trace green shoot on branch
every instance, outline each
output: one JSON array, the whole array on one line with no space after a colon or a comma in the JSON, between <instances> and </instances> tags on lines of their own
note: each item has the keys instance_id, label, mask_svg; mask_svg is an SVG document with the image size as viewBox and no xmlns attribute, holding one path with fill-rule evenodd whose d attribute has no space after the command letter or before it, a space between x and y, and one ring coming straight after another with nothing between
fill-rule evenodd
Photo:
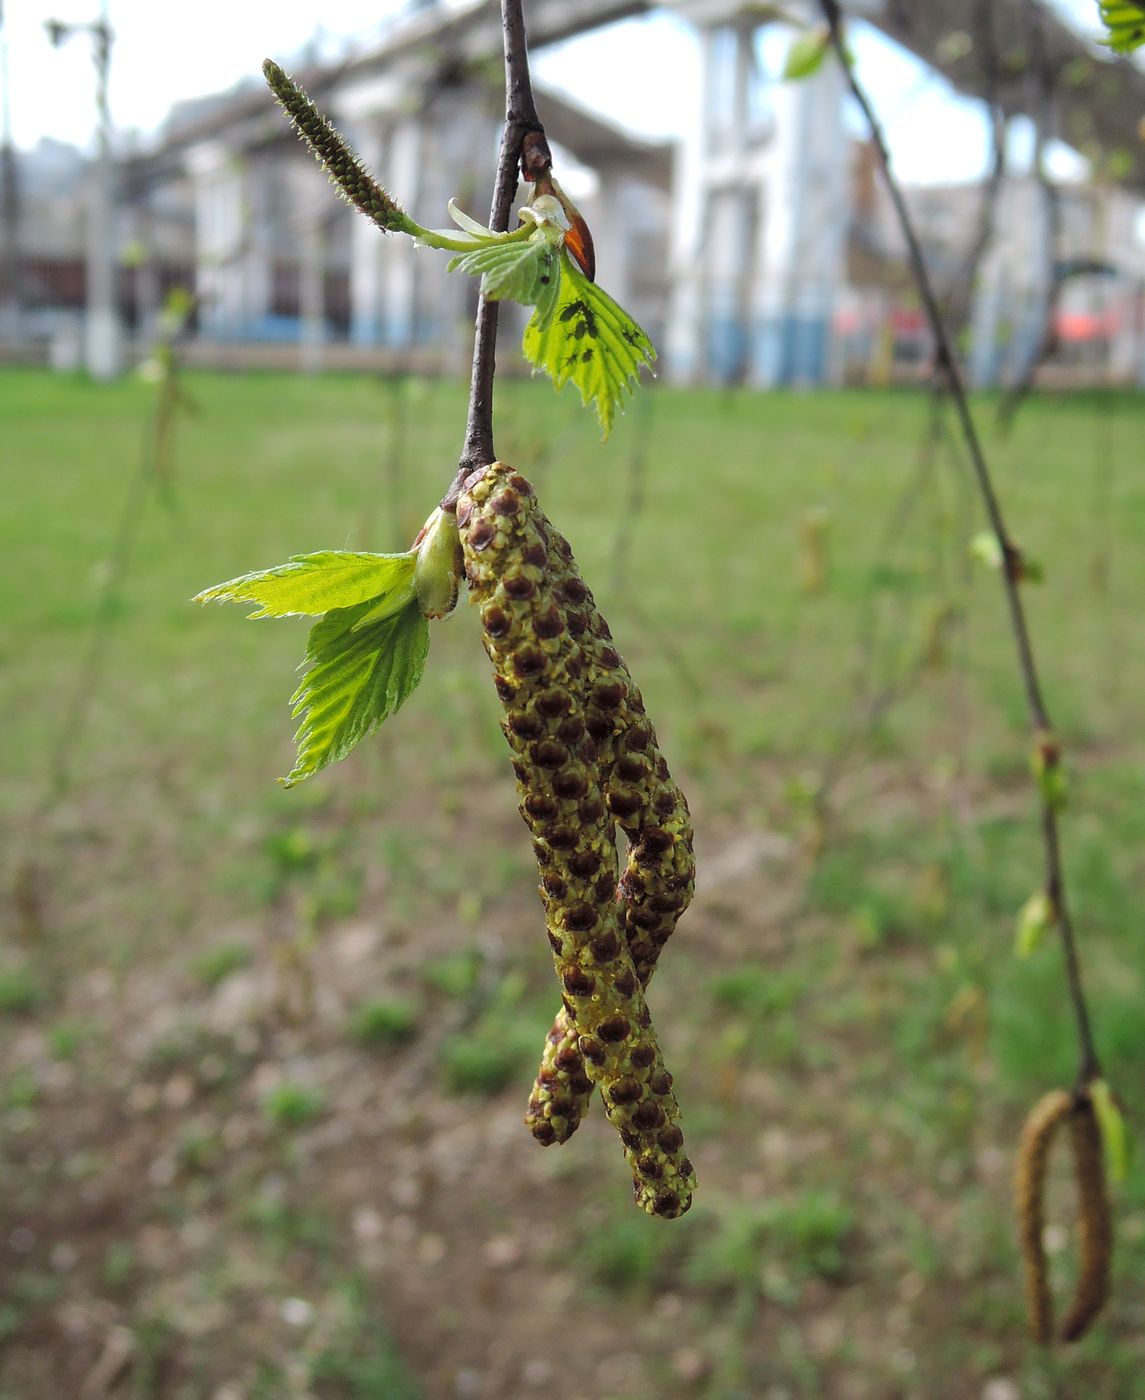
<instances>
[{"instance_id":1,"label":"green shoot on branch","mask_svg":"<svg viewBox=\"0 0 1145 1400\"><path fill-rule=\"evenodd\" d=\"M524 334L523 353L533 368L546 371L558 390L571 380L580 390L583 401L594 407L605 438L625 395L635 392L641 366L651 366L656 357L650 339L634 320L580 269L569 250L578 246L570 217L580 218L564 193L537 193L520 212L520 227L510 232L495 232L467 215L451 200L448 211L459 231L423 228L379 185L332 124L279 66L267 59L263 73L287 115L345 198L386 232L406 233L423 246L456 254L446 268L480 277L482 294L490 301L508 300L536 308ZM548 186L560 192L551 178Z\"/></svg>"},{"instance_id":2,"label":"green shoot on branch","mask_svg":"<svg viewBox=\"0 0 1145 1400\"><path fill-rule=\"evenodd\" d=\"M328 551L293 557L289 563L240 577L200 592L194 602L233 601L258 604L251 617L320 616L310 633L303 665L309 667L291 699L294 716L305 715L295 737L297 755L292 772L281 782L289 787L341 758L402 705L420 681L428 647L428 623L418 596L419 550L397 555Z\"/></svg>"}]
</instances>

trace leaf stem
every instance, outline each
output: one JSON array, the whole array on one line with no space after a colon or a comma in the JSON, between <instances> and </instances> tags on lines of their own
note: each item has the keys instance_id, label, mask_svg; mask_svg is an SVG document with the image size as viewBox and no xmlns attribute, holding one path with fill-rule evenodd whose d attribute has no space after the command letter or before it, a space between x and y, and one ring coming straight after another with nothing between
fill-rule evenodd
<instances>
[{"instance_id":1,"label":"leaf stem","mask_svg":"<svg viewBox=\"0 0 1145 1400\"><path fill-rule=\"evenodd\" d=\"M522 0L502 0L501 8L506 86L506 110L489 225L493 231L506 231L520 174L530 182L548 173L552 159L536 107L531 85ZM466 431L456 476L442 503L443 508L453 510L462 484L471 471L495 461L492 414L498 308L498 301L480 297L475 324L474 351Z\"/></svg>"},{"instance_id":2,"label":"leaf stem","mask_svg":"<svg viewBox=\"0 0 1145 1400\"><path fill-rule=\"evenodd\" d=\"M491 246L489 241L483 242L473 238L455 237L438 230L424 229L418 235L418 241L425 246L430 248L462 254L472 252L484 246ZM535 225L526 223L512 232L503 232L503 236L498 238L495 247L522 242L533 236L536 231Z\"/></svg>"},{"instance_id":3,"label":"leaf stem","mask_svg":"<svg viewBox=\"0 0 1145 1400\"><path fill-rule=\"evenodd\" d=\"M845 75L852 95L867 121L882 171L908 251L910 265L935 344L938 368L945 374L971 462L976 483L1003 560L1001 574L1019 664L1036 739L1046 768L1056 767L1061 761L1044 698L1020 591L1021 555L1010 537L971 411L962 377L901 187L893 173L884 134L867 96L856 77L844 44L838 0L819 0L829 29L830 42ZM1079 1088L1102 1075L1083 986L1079 953L1066 896L1057 812L1043 781L1040 785L1046 888L1062 940L1069 991L1079 1042Z\"/></svg>"}]
</instances>

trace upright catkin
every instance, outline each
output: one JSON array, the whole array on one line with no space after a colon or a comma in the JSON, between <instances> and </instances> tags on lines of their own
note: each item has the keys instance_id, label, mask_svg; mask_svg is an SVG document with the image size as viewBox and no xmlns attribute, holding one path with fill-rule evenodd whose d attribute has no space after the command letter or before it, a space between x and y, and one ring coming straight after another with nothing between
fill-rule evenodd
<instances>
[{"instance_id":1,"label":"upright catkin","mask_svg":"<svg viewBox=\"0 0 1145 1400\"><path fill-rule=\"evenodd\" d=\"M1044 1245L1046 1179L1050 1150L1059 1125L1070 1115L1073 1099L1066 1090L1052 1090L1041 1098L1027 1117L1020 1136L1015 1175L1015 1198L1020 1246L1024 1263L1029 1329L1035 1341L1048 1346L1053 1334L1053 1309L1048 1266Z\"/></svg>"},{"instance_id":2,"label":"upright catkin","mask_svg":"<svg viewBox=\"0 0 1145 1400\"><path fill-rule=\"evenodd\" d=\"M689 1208L696 1177L684 1150L678 1107L625 938L616 896L618 868L613 821L603 791L598 748L587 727L583 690L585 664L582 649L570 632L551 577L549 543L553 534L528 482L505 464L495 463L469 476L456 507L471 600L480 610L485 648L492 662L524 818L531 831L539 869L548 936L586 1083L599 1085L610 1121L618 1129L633 1176L635 1200L647 1213L677 1217Z\"/></svg>"},{"instance_id":3,"label":"upright catkin","mask_svg":"<svg viewBox=\"0 0 1145 1400\"><path fill-rule=\"evenodd\" d=\"M1061 1341L1072 1342L1083 1336L1110 1296L1113 1247L1113 1223L1105 1176L1101 1132L1092 1103L1088 1096L1075 1103L1070 1122L1075 1178L1078 1196L1080 1265L1074 1296L1060 1330Z\"/></svg>"},{"instance_id":4,"label":"upright catkin","mask_svg":"<svg viewBox=\"0 0 1145 1400\"><path fill-rule=\"evenodd\" d=\"M629 842L628 860L619 886L625 933L636 974L646 988L661 950L693 897L695 872L692 827L685 796L674 782L631 674L612 642L611 631L580 574L568 541L552 527L546 538L552 576L568 630L581 647L585 665L581 683L588 731L598 746L600 769L608 807ZM575 1031L562 1007L548 1035L525 1120L535 1138L544 1145L568 1141L591 1104L591 1084L587 1089Z\"/></svg>"}]
</instances>

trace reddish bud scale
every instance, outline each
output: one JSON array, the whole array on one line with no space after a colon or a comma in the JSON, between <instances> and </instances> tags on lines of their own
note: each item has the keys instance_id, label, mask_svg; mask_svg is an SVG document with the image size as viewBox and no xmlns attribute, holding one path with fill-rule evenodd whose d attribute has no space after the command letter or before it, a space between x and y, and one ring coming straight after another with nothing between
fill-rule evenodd
<instances>
[{"instance_id":1,"label":"reddish bud scale","mask_svg":"<svg viewBox=\"0 0 1145 1400\"><path fill-rule=\"evenodd\" d=\"M503 728L513 754L523 816L533 835L549 939L575 1043L553 1051L553 1076L543 1113L553 1140L566 1133L567 1113L598 1084L632 1170L637 1204L650 1213L674 1218L688 1209L695 1177L677 1123L679 1111L622 929L616 890L618 867L612 816L603 800L598 747L587 731L581 694L585 657L565 624L548 569L546 538L551 531L527 481L497 462L470 477L457 505L471 599L481 612L484 639L505 711Z\"/></svg>"},{"instance_id":2,"label":"reddish bud scale","mask_svg":"<svg viewBox=\"0 0 1145 1400\"><path fill-rule=\"evenodd\" d=\"M582 679L586 727L599 747L601 772L609 808L630 843L627 865L619 884L626 937L637 976L646 987L660 953L694 894L693 829L684 795L672 779L631 674L612 643L611 632L580 575L568 541L550 526L544 541L551 575L570 632L579 643L586 663ZM584 1078L577 1060L577 1036L563 1007L546 1041L525 1122L544 1145L567 1141L591 1105L591 1091L577 1093L575 1085ZM548 1104L558 1097L563 1111L554 1119Z\"/></svg>"}]
</instances>

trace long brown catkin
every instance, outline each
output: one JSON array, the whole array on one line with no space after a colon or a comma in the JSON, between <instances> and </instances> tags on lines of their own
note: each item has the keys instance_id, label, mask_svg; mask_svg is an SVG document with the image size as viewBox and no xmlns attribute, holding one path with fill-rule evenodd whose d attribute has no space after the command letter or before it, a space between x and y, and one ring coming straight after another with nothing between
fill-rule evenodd
<instances>
[{"instance_id":1,"label":"long brown catkin","mask_svg":"<svg viewBox=\"0 0 1145 1400\"><path fill-rule=\"evenodd\" d=\"M622 929L615 895L618 869L612 819L603 799L597 746L587 731L580 687L585 663L556 598L548 570L550 528L527 481L505 464L495 463L469 477L456 508L472 602L480 608L485 647L494 666L496 687L505 710L503 728L512 751L523 815L533 835L550 944L587 1079L600 1087L608 1116L620 1134L632 1173L637 1204L650 1213L673 1218L688 1210L696 1177L684 1152L679 1111Z\"/></svg>"},{"instance_id":2,"label":"long brown catkin","mask_svg":"<svg viewBox=\"0 0 1145 1400\"><path fill-rule=\"evenodd\" d=\"M647 987L661 950L690 902L694 889L693 833L686 801L671 775L628 668L612 643L611 632L579 572L568 541L553 528L547 539L550 567L568 628L581 647L586 665L581 684L585 700L587 728L600 749L600 768L610 810L629 841L629 854L620 889L626 939L641 986ZM528 1105L526 1124L543 1145L568 1141L591 1104L592 1086L586 1088L574 1030L562 1007L546 1039L541 1065Z\"/></svg>"},{"instance_id":3,"label":"long brown catkin","mask_svg":"<svg viewBox=\"0 0 1145 1400\"><path fill-rule=\"evenodd\" d=\"M1074 1296L1060 1329L1061 1341L1072 1342L1083 1336L1110 1296L1113 1247L1113 1222L1106 1185L1100 1128L1090 1099L1086 1097L1075 1103L1070 1121L1071 1139L1079 1212L1079 1271Z\"/></svg>"},{"instance_id":4,"label":"long brown catkin","mask_svg":"<svg viewBox=\"0 0 1145 1400\"><path fill-rule=\"evenodd\" d=\"M1056 1132L1071 1112L1072 1097L1066 1090L1053 1090L1042 1097L1034 1107L1024 1123L1019 1143L1015 1176L1015 1195L1019 1240L1024 1266L1029 1327L1035 1341L1048 1346L1053 1334L1053 1308L1048 1266L1044 1245L1046 1179L1050 1151Z\"/></svg>"}]
</instances>

